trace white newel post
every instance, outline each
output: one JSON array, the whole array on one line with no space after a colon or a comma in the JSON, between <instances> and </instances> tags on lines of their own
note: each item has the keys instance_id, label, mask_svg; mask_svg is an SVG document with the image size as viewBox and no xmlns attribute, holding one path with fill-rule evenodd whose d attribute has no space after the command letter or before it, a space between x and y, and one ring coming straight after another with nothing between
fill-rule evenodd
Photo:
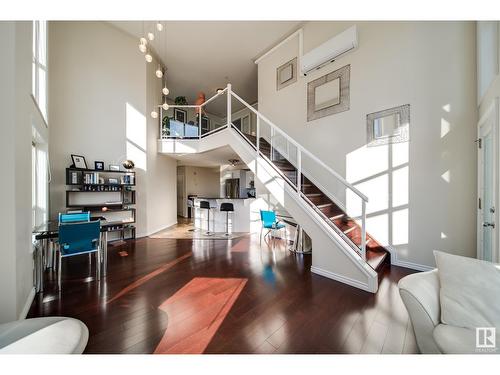
<instances>
[{"instance_id":1,"label":"white newel post","mask_svg":"<svg viewBox=\"0 0 500 375\"><path fill-rule=\"evenodd\" d=\"M231 126L232 118L231 99L232 101L232 90L231 85L232 84L228 83L227 88L227 122L228 126Z\"/></svg>"},{"instance_id":2,"label":"white newel post","mask_svg":"<svg viewBox=\"0 0 500 375\"><path fill-rule=\"evenodd\" d=\"M362 257L366 262L366 204L365 200L362 200L362 230L361 249Z\"/></svg>"}]
</instances>

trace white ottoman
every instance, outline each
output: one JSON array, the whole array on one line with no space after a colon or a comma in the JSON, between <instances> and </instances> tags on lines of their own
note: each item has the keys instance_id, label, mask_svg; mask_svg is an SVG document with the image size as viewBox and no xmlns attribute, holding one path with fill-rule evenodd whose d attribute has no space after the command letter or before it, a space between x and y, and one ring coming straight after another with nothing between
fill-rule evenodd
<instances>
[{"instance_id":1,"label":"white ottoman","mask_svg":"<svg viewBox=\"0 0 500 375\"><path fill-rule=\"evenodd\" d=\"M0 354L81 354L84 350L88 341L88 330L85 324L79 320L66 317L45 317L15 321L0 325Z\"/></svg>"}]
</instances>

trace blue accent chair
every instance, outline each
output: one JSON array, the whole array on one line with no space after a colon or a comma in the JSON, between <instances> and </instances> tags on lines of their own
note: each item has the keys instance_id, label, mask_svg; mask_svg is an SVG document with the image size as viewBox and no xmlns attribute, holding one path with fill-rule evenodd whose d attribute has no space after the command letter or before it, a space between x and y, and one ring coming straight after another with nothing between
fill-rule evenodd
<instances>
[{"instance_id":1,"label":"blue accent chair","mask_svg":"<svg viewBox=\"0 0 500 375\"><path fill-rule=\"evenodd\" d=\"M277 230L285 229L285 239L287 239L286 229L286 225L278 220L277 220L275 211L270 211L260 210L260 214L262 223L260 238L260 245L262 241L262 232L264 228L268 230L264 237L273 232L273 238L274 236L274 232Z\"/></svg>"},{"instance_id":2,"label":"blue accent chair","mask_svg":"<svg viewBox=\"0 0 500 375\"><path fill-rule=\"evenodd\" d=\"M100 280L100 273L102 260L100 242L100 221L96 220L96 221L73 223L61 223L59 226L59 246L58 269L58 288L61 289L61 281L62 259L67 257L85 254L96 254L97 279Z\"/></svg>"},{"instance_id":3,"label":"blue accent chair","mask_svg":"<svg viewBox=\"0 0 500 375\"><path fill-rule=\"evenodd\" d=\"M84 212L80 213L59 213L59 224L66 223L87 222L91 221L90 220L90 212Z\"/></svg>"}]
</instances>

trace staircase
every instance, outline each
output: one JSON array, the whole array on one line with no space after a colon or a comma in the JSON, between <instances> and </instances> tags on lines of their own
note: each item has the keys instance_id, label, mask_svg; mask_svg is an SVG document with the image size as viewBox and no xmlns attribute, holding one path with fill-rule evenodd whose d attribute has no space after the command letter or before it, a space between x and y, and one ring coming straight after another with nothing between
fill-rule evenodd
<instances>
[{"instance_id":1,"label":"staircase","mask_svg":"<svg viewBox=\"0 0 500 375\"><path fill-rule=\"evenodd\" d=\"M361 227L352 219L324 193L302 174L301 187L302 196L306 201L311 206L336 230L341 232L352 242L354 250L361 255L359 250L361 246ZM287 182L293 186L297 186L298 171L292 164L277 151L273 149L273 155L271 155L271 146L264 138L259 137L259 150L271 163L281 171L286 178ZM389 254L387 250L368 234L366 235L366 261L375 271L380 272L387 263ZM249 134L239 133L256 148L257 146L257 137Z\"/></svg>"},{"instance_id":2,"label":"staircase","mask_svg":"<svg viewBox=\"0 0 500 375\"><path fill-rule=\"evenodd\" d=\"M229 146L254 173L255 177L276 200L280 204L292 215L311 238L313 247L311 272L330 278L373 293L377 291L379 278L385 265L390 263L389 251L366 232L366 206L368 198L339 174L283 131L231 90L230 83L226 88L200 106L195 106L196 113L202 113L206 104L217 100L226 96L227 114L226 123L202 135L200 127L198 137L189 136L183 137L185 130L175 137L170 137L160 120L160 138L158 142L158 152L172 156L193 153L201 153ZM232 106L234 98L256 116L256 135L245 134L231 122ZM173 105L170 107L194 107Z\"/></svg>"}]
</instances>

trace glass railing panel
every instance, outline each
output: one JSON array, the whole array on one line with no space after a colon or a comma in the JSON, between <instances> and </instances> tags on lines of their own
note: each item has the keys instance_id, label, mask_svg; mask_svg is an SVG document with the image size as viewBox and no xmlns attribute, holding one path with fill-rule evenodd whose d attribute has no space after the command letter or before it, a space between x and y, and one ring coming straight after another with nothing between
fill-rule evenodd
<instances>
[{"instance_id":1,"label":"glass railing panel","mask_svg":"<svg viewBox=\"0 0 500 375\"><path fill-rule=\"evenodd\" d=\"M195 107L171 105L168 110L160 109L161 133L162 138L196 138L199 136L198 119L198 108Z\"/></svg>"},{"instance_id":2,"label":"glass railing panel","mask_svg":"<svg viewBox=\"0 0 500 375\"><path fill-rule=\"evenodd\" d=\"M223 127L227 124L227 91L225 91L220 94L215 94L211 98L207 98L206 105L205 103L202 107L201 136L215 132L219 129Z\"/></svg>"}]
</instances>

